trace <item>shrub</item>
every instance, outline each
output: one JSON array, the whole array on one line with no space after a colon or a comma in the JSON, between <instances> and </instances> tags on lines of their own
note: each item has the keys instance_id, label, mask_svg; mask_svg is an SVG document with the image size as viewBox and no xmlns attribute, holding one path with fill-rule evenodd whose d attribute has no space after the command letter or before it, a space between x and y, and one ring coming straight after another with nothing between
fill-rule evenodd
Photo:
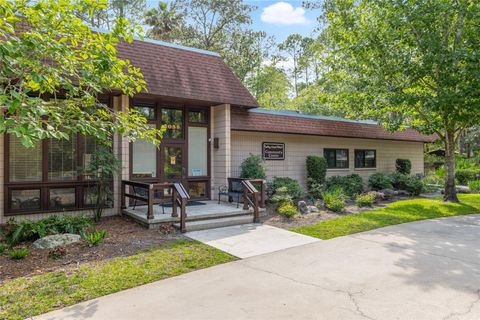
<instances>
[{"instance_id":1,"label":"shrub","mask_svg":"<svg viewBox=\"0 0 480 320\"><path fill-rule=\"evenodd\" d=\"M363 192L363 181L361 177L357 174L353 174L345 176L335 176L331 177L326 181L325 190L329 191L338 187L341 188L344 194L349 197L354 197L354 196Z\"/></svg>"},{"instance_id":2,"label":"shrub","mask_svg":"<svg viewBox=\"0 0 480 320\"><path fill-rule=\"evenodd\" d=\"M314 181L308 181L309 189L309 194L315 199L320 199L324 190L324 189L323 185Z\"/></svg>"},{"instance_id":3,"label":"shrub","mask_svg":"<svg viewBox=\"0 0 480 320\"><path fill-rule=\"evenodd\" d=\"M456 179L459 184L463 185L467 185L469 181L473 181L479 179L480 175L480 169L460 169L456 171Z\"/></svg>"},{"instance_id":4,"label":"shrub","mask_svg":"<svg viewBox=\"0 0 480 320\"><path fill-rule=\"evenodd\" d=\"M3 255L6 250L7 246L3 244L0 244L0 256Z\"/></svg>"},{"instance_id":5,"label":"shrub","mask_svg":"<svg viewBox=\"0 0 480 320\"><path fill-rule=\"evenodd\" d=\"M34 222L30 220L25 220L19 223L13 221L9 221L6 236L7 243L11 246L24 241L35 240L42 237L53 234L71 233L75 234L79 234L87 227L91 226L92 222L91 218L84 216L72 216L67 215L63 216L53 216Z\"/></svg>"},{"instance_id":6,"label":"shrub","mask_svg":"<svg viewBox=\"0 0 480 320\"><path fill-rule=\"evenodd\" d=\"M406 190L406 186L408 183L408 175L402 174L398 172L391 174L392 185L394 189L401 190Z\"/></svg>"},{"instance_id":7,"label":"shrub","mask_svg":"<svg viewBox=\"0 0 480 320\"><path fill-rule=\"evenodd\" d=\"M21 248L23 249L13 249L9 250L8 254L11 259L18 260L24 259L30 252L30 250L26 248Z\"/></svg>"},{"instance_id":8,"label":"shrub","mask_svg":"<svg viewBox=\"0 0 480 320\"><path fill-rule=\"evenodd\" d=\"M370 176L368 183L370 188L374 190L391 189L393 188L392 181L393 183L391 176L385 173L375 173Z\"/></svg>"},{"instance_id":9,"label":"shrub","mask_svg":"<svg viewBox=\"0 0 480 320\"><path fill-rule=\"evenodd\" d=\"M240 178L249 179L265 179L266 175L265 168L263 164L263 158L259 155L255 155L251 154L241 163L241 171Z\"/></svg>"},{"instance_id":10,"label":"shrub","mask_svg":"<svg viewBox=\"0 0 480 320\"><path fill-rule=\"evenodd\" d=\"M82 232L81 236L84 240L88 242L89 246L96 246L100 244L107 235L107 231L105 230L95 230L91 232Z\"/></svg>"},{"instance_id":11,"label":"shrub","mask_svg":"<svg viewBox=\"0 0 480 320\"><path fill-rule=\"evenodd\" d=\"M297 181L291 178L287 177L274 177L267 185L267 196L271 199L279 188L286 187L290 196L294 199L297 199L303 196L303 191L301 187Z\"/></svg>"},{"instance_id":12,"label":"shrub","mask_svg":"<svg viewBox=\"0 0 480 320\"><path fill-rule=\"evenodd\" d=\"M298 214L298 210L296 206L294 204L290 203L282 203L277 209L278 213L288 218L290 218Z\"/></svg>"},{"instance_id":13,"label":"shrub","mask_svg":"<svg viewBox=\"0 0 480 320\"><path fill-rule=\"evenodd\" d=\"M271 202L281 204L288 203L292 203L293 201L292 196L288 193L288 189L285 187L281 187L277 189L271 199Z\"/></svg>"},{"instance_id":14,"label":"shrub","mask_svg":"<svg viewBox=\"0 0 480 320\"><path fill-rule=\"evenodd\" d=\"M480 192L480 180L476 180L474 181L470 181L468 184L469 189L474 192Z\"/></svg>"},{"instance_id":15,"label":"shrub","mask_svg":"<svg viewBox=\"0 0 480 320\"><path fill-rule=\"evenodd\" d=\"M376 199L376 193L372 192L371 192L369 193L368 193L357 195L356 200L356 204L360 207L370 207L375 203Z\"/></svg>"},{"instance_id":16,"label":"shrub","mask_svg":"<svg viewBox=\"0 0 480 320\"><path fill-rule=\"evenodd\" d=\"M411 172L411 166L412 168L411 161L408 159L397 159L396 162L396 172L400 173L401 174L409 175Z\"/></svg>"},{"instance_id":17,"label":"shrub","mask_svg":"<svg viewBox=\"0 0 480 320\"><path fill-rule=\"evenodd\" d=\"M395 173L391 175L394 188L400 190L406 190L412 195L416 196L423 192L424 188L424 184L422 178L418 176L405 175L399 173Z\"/></svg>"},{"instance_id":18,"label":"shrub","mask_svg":"<svg viewBox=\"0 0 480 320\"><path fill-rule=\"evenodd\" d=\"M325 183L326 174L327 170L327 162L324 157L316 156L307 156L306 160L307 174L307 182L310 191L310 182L314 183L321 184Z\"/></svg>"},{"instance_id":19,"label":"shrub","mask_svg":"<svg viewBox=\"0 0 480 320\"><path fill-rule=\"evenodd\" d=\"M335 212L341 212L344 210L345 204L345 195L342 189L342 188L337 186L337 187L331 189L323 193L324 204L326 208L331 210Z\"/></svg>"}]
</instances>

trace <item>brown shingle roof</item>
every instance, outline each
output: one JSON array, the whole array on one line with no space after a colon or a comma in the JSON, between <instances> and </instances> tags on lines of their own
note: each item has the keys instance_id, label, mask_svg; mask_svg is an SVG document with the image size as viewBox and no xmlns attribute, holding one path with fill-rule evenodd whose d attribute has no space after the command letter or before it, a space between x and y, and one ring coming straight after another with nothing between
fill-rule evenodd
<instances>
[{"instance_id":1,"label":"brown shingle roof","mask_svg":"<svg viewBox=\"0 0 480 320\"><path fill-rule=\"evenodd\" d=\"M370 121L357 121L311 115L288 111L286 112L261 109L244 110L235 107L232 111L232 119L231 126L232 130L282 133L327 136L375 139L396 140L426 142L432 142L437 139L435 135L428 136L424 135L413 129L407 129L403 131L391 133L385 130L382 126Z\"/></svg>"},{"instance_id":2,"label":"brown shingle roof","mask_svg":"<svg viewBox=\"0 0 480 320\"><path fill-rule=\"evenodd\" d=\"M129 59L135 67L139 67L147 83L148 93L158 95L177 98L206 101L219 104L226 103L237 106L258 107L258 103L219 56L214 53L151 40L143 41L136 40L131 43L122 43L118 45L118 57L125 59Z\"/></svg>"}]
</instances>

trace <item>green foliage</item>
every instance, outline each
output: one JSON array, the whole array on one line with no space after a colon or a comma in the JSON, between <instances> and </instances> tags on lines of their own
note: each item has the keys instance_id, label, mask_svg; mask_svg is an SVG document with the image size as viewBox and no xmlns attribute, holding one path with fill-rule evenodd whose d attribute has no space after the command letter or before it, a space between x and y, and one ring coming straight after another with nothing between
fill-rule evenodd
<instances>
[{"instance_id":1,"label":"green foliage","mask_svg":"<svg viewBox=\"0 0 480 320\"><path fill-rule=\"evenodd\" d=\"M306 160L307 174L307 179L312 179L312 181L317 182L315 183L321 184L325 183L326 174L327 170L327 162L325 158L324 157L316 156L307 156Z\"/></svg>"},{"instance_id":2,"label":"green foliage","mask_svg":"<svg viewBox=\"0 0 480 320\"><path fill-rule=\"evenodd\" d=\"M480 55L477 50L480 39L480 2L440 0L434 1L400 1L362 0L356 1L328 0L323 3L321 46L316 54L324 56L323 75L324 99L342 109L351 117L377 120L390 130L403 130L408 126L425 134L436 133L441 141L448 147L446 158L448 182L445 186L445 200L456 202L453 159L458 132L478 124L478 111L480 107L480 78L477 71L480 63Z\"/></svg>"},{"instance_id":3,"label":"green foliage","mask_svg":"<svg viewBox=\"0 0 480 320\"><path fill-rule=\"evenodd\" d=\"M323 193L324 204L326 208L331 210L335 212L341 212L344 210L345 206L345 200L346 196L343 191L341 187L337 186L336 186Z\"/></svg>"},{"instance_id":4,"label":"green foliage","mask_svg":"<svg viewBox=\"0 0 480 320\"><path fill-rule=\"evenodd\" d=\"M62 216L51 216L47 218L36 221L26 220L18 223L13 221L9 221L6 236L7 243L11 246L24 241L32 241L45 236L53 234L71 233L75 234L79 234L87 227L91 226L92 221L89 217L83 216L75 216L66 215Z\"/></svg>"},{"instance_id":5,"label":"green foliage","mask_svg":"<svg viewBox=\"0 0 480 320\"><path fill-rule=\"evenodd\" d=\"M363 192L363 181L361 177L357 174L353 174L345 176L333 176L326 180L325 189L328 191L339 187L342 189L344 194L349 197L354 197L354 196Z\"/></svg>"},{"instance_id":6,"label":"green foliage","mask_svg":"<svg viewBox=\"0 0 480 320\"><path fill-rule=\"evenodd\" d=\"M8 247L4 244L1 244L0 242L0 256L3 255L7 248Z\"/></svg>"},{"instance_id":7,"label":"green foliage","mask_svg":"<svg viewBox=\"0 0 480 320\"><path fill-rule=\"evenodd\" d=\"M8 254L11 259L16 260L21 260L23 259L30 254L30 250L26 248L22 248L20 249L12 249L8 251Z\"/></svg>"},{"instance_id":8,"label":"green foliage","mask_svg":"<svg viewBox=\"0 0 480 320\"><path fill-rule=\"evenodd\" d=\"M356 196L356 204L360 207L370 207L374 204L376 200L376 196L375 193L371 192L368 193L360 194Z\"/></svg>"},{"instance_id":9,"label":"green foliage","mask_svg":"<svg viewBox=\"0 0 480 320\"><path fill-rule=\"evenodd\" d=\"M289 79L283 70L273 65L268 65L263 67L253 76L249 77L246 81L246 85L251 91L256 98L259 104L262 108L273 109L287 109L289 106L289 99L288 94L290 87Z\"/></svg>"},{"instance_id":10,"label":"green foliage","mask_svg":"<svg viewBox=\"0 0 480 320\"><path fill-rule=\"evenodd\" d=\"M308 188L309 188L309 195L315 199L319 199L321 198L324 191L324 185L316 182L311 179L307 179Z\"/></svg>"},{"instance_id":11,"label":"green foliage","mask_svg":"<svg viewBox=\"0 0 480 320\"><path fill-rule=\"evenodd\" d=\"M393 187L398 190L406 190L412 195L416 196L423 192L424 188L424 183L421 177L402 174L397 172L391 175Z\"/></svg>"},{"instance_id":12,"label":"green foliage","mask_svg":"<svg viewBox=\"0 0 480 320\"><path fill-rule=\"evenodd\" d=\"M368 182L369 186L372 190L393 189L393 181L390 175L384 173L378 172L380 173L375 173L370 176Z\"/></svg>"},{"instance_id":13,"label":"green foliage","mask_svg":"<svg viewBox=\"0 0 480 320\"><path fill-rule=\"evenodd\" d=\"M86 174L91 176L97 181L93 187L95 190L95 200L94 219L97 223L100 221L104 208L112 206L111 201L113 197L113 192L112 187L113 177L121 171L121 163L113 153L111 148L103 145L98 145L86 169L85 167Z\"/></svg>"},{"instance_id":14,"label":"green foliage","mask_svg":"<svg viewBox=\"0 0 480 320\"><path fill-rule=\"evenodd\" d=\"M265 169L261 155L255 155L251 154L241 163L241 169L240 178L249 179L266 179L266 174Z\"/></svg>"},{"instance_id":15,"label":"green foliage","mask_svg":"<svg viewBox=\"0 0 480 320\"><path fill-rule=\"evenodd\" d=\"M278 189L284 187L288 190L288 194L294 199L297 199L303 196L303 191L301 187L297 181L291 178L287 177L275 177L267 183L267 194L270 199L273 197Z\"/></svg>"},{"instance_id":16,"label":"green foliage","mask_svg":"<svg viewBox=\"0 0 480 320\"><path fill-rule=\"evenodd\" d=\"M277 208L277 212L283 216L284 216L287 218L291 218L298 214L298 210L296 206L294 204L290 203L283 203Z\"/></svg>"},{"instance_id":17,"label":"green foliage","mask_svg":"<svg viewBox=\"0 0 480 320\"><path fill-rule=\"evenodd\" d=\"M474 192L480 192L480 180L475 180L477 181L470 181L468 184L469 189Z\"/></svg>"},{"instance_id":18,"label":"green foliage","mask_svg":"<svg viewBox=\"0 0 480 320\"><path fill-rule=\"evenodd\" d=\"M462 202L461 204L444 202L436 199L415 199L395 202L383 208L379 209L371 210L356 214L349 215L332 220L322 221L316 224L292 229L292 231L323 239L329 239L356 233L375 229L387 226L421 220L472 214L478 214L480 211L480 195L468 194L460 194L459 197Z\"/></svg>"},{"instance_id":19,"label":"green foliage","mask_svg":"<svg viewBox=\"0 0 480 320\"><path fill-rule=\"evenodd\" d=\"M272 203L276 203L281 205L287 203L293 203L293 199L291 195L290 196L289 191L287 187L284 186L277 189L276 190L274 194L270 199Z\"/></svg>"},{"instance_id":20,"label":"green foliage","mask_svg":"<svg viewBox=\"0 0 480 320\"><path fill-rule=\"evenodd\" d=\"M105 230L93 230L95 231L86 232L82 232L81 235L84 240L88 242L89 246L96 246L100 244L104 239L107 235L107 231Z\"/></svg>"},{"instance_id":21,"label":"green foliage","mask_svg":"<svg viewBox=\"0 0 480 320\"><path fill-rule=\"evenodd\" d=\"M235 260L233 256L214 248L195 241L178 240L138 254L90 263L82 264L68 272L50 272L30 277L21 277L16 279L3 281L0 287L0 319L10 320L25 319L57 309L134 287L171 277Z\"/></svg>"},{"instance_id":22,"label":"green foliage","mask_svg":"<svg viewBox=\"0 0 480 320\"><path fill-rule=\"evenodd\" d=\"M138 29L123 18L119 18L109 32L95 32L84 22L77 17L83 14L90 17L96 12L106 8L107 1L85 0L39 0L34 3L24 1L4 0L0 6L2 21L0 25L0 59L2 66L0 73L0 105L4 107L0 117L0 134L10 133L21 139L21 143L27 147L32 147L40 140L49 138L66 139L73 134L79 133L88 136L93 136L102 141L109 141L113 133L118 133L130 139L143 138L159 145L161 135L160 131L149 127L145 118L132 110L116 112L98 101L97 97L112 89L116 89L125 94L131 96L146 89L146 84L139 69L133 66L130 61L118 58L116 48L120 41L131 42ZM48 100L40 99L46 95L50 96Z\"/></svg>"},{"instance_id":23,"label":"green foliage","mask_svg":"<svg viewBox=\"0 0 480 320\"><path fill-rule=\"evenodd\" d=\"M456 179L459 184L463 185L467 185L469 181L473 181L479 179L480 179L480 168L476 169L461 169L456 171Z\"/></svg>"},{"instance_id":24,"label":"green foliage","mask_svg":"<svg viewBox=\"0 0 480 320\"><path fill-rule=\"evenodd\" d=\"M401 174L409 175L411 173L411 169L412 165L410 160L408 159L396 159L396 172L400 173Z\"/></svg>"}]
</instances>

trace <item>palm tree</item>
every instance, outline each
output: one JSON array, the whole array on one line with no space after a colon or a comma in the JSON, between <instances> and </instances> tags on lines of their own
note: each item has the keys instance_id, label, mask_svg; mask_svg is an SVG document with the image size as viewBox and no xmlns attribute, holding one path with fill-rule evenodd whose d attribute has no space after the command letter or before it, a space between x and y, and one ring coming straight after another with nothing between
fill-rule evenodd
<instances>
[{"instance_id":1,"label":"palm tree","mask_svg":"<svg viewBox=\"0 0 480 320\"><path fill-rule=\"evenodd\" d=\"M183 23L183 15L178 12L174 2L169 4L160 1L158 5L158 9L151 9L145 13L145 24L151 27L147 32L147 36L154 39L166 41L170 42L174 42L177 34Z\"/></svg>"}]
</instances>

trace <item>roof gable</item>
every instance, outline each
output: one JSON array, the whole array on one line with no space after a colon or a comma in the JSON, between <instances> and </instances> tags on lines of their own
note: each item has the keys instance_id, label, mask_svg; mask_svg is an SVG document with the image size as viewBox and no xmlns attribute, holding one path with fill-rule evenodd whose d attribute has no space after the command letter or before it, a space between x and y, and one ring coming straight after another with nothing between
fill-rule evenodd
<instances>
[{"instance_id":1,"label":"roof gable","mask_svg":"<svg viewBox=\"0 0 480 320\"><path fill-rule=\"evenodd\" d=\"M218 104L227 103L235 106L258 107L258 103L225 63L218 54L203 50L184 47L153 40L141 41L135 40L131 43L123 42L118 45L118 56L123 59L127 59L141 71L147 84L148 93L156 95L185 99L200 100Z\"/></svg>"}]
</instances>

